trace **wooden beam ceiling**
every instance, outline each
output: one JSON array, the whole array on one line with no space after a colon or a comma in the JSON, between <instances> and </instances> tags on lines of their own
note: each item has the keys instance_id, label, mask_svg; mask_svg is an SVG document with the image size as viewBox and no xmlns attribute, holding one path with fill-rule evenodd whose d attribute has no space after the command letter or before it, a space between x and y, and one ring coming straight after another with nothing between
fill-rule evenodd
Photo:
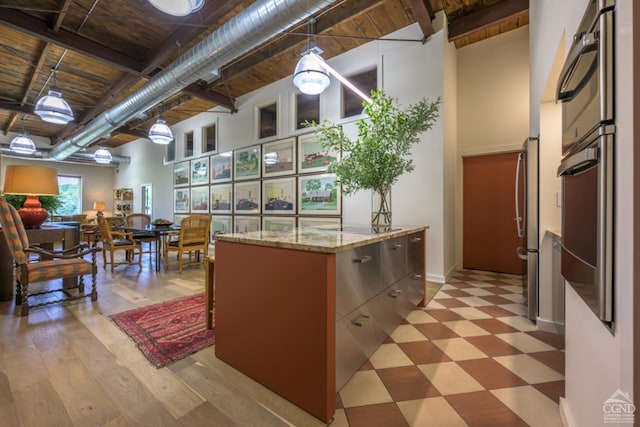
<instances>
[{"instance_id":1,"label":"wooden beam ceiling","mask_svg":"<svg viewBox=\"0 0 640 427\"><path fill-rule=\"evenodd\" d=\"M529 0L508 0L478 9L472 12L460 16L449 21L449 41L454 42L457 40L483 29L517 17L523 14L528 15Z\"/></svg>"}]
</instances>

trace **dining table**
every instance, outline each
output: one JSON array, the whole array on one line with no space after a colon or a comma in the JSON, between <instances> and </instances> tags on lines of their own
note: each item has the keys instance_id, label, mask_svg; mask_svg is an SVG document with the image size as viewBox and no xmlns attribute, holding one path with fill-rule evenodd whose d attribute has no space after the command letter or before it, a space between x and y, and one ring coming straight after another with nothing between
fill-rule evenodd
<instances>
[{"instance_id":1,"label":"dining table","mask_svg":"<svg viewBox=\"0 0 640 427\"><path fill-rule=\"evenodd\" d=\"M128 226L123 227L124 231L128 232L146 234L156 237L156 271L160 271L160 261L162 252L168 235L180 231L180 225L156 225L150 224L142 227Z\"/></svg>"}]
</instances>

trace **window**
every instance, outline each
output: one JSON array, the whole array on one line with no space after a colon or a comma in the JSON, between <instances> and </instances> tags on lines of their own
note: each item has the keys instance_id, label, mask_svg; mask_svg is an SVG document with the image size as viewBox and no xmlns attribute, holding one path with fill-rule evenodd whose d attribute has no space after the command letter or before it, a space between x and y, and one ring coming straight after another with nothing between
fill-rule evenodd
<instances>
[{"instance_id":1,"label":"window","mask_svg":"<svg viewBox=\"0 0 640 427\"><path fill-rule=\"evenodd\" d=\"M189 157L193 156L194 152L194 136L192 131L184 133L184 157Z\"/></svg>"},{"instance_id":2,"label":"window","mask_svg":"<svg viewBox=\"0 0 640 427\"><path fill-rule=\"evenodd\" d=\"M259 108L259 121L258 125L259 135L259 139L261 139L276 136L277 134L277 103L273 103Z\"/></svg>"},{"instance_id":3,"label":"window","mask_svg":"<svg viewBox=\"0 0 640 427\"><path fill-rule=\"evenodd\" d=\"M216 134L217 128L216 124L211 124L211 125L204 127L202 133L202 153L215 152L216 150Z\"/></svg>"},{"instance_id":4,"label":"window","mask_svg":"<svg viewBox=\"0 0 640 427\"><path fill-rule=\"evenodd\" d=\"M166 157L166 161L169 162L173 161L176 159L175 150L175 137L167 146Z\"/></svg>"},{"instance_id":5,"label":"window","mask_svg":"<svg viewBox=\"0 0 640 427\"><path fill-rule=\"evenodd\" d=\"M342 95L342 118L349 117L362 114L363 109L362 104L363 101L361 97L343 85L341 85ZM377 68L372 69L346 78L350 81L350 82L365 94L370 94L372 90L377 89Z\"/></svg>"},{"instance_id":6,"label":"window","mask_svg":"<svg viewBox=\"0 0 640 427\"><path fill-rule=\"evenodd\" d=\"M152 216L152 184L144 184L141 186L142 204L142 212L147 215Z\"/></svg>"},{"instance_id":7,"label":"window","mask_svg":"<svg viewBox=\"0 0 640 427\"><path fill-rule=\"evenodd\" d=\"M296 109L296 129L302 129L306 126L302 125L306 121L319 123L320 119L319 117L320 113L320 96L318 95L297 94L295 103Z\"/></svg>"},{"instance_id":8,"label":"window","mask_svg":"<svg viewBox=\"0 0 640 427\"><path fill-rule=\"evenodd\" d=\"M82 178L77 176L72 176L58 175L59 194L58 199L61 203L61 206L55 210L55 214L60 215L76 215L82 213Z\"/></svg>"}]
</instances>

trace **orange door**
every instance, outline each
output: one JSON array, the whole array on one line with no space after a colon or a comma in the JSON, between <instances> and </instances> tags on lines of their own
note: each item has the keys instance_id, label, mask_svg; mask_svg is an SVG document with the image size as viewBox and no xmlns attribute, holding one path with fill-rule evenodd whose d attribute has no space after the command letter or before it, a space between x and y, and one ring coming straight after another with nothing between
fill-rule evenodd
<instances>
[{"instance_id":1,"label":"orange door","mask_svg":"<svg viewBox=\"0 0 640 427\"><path fill-rule=\"evenodd\" d=\"M517 255L516 249L523 244L523 239L517 236L515 217L515 174L518 152L489 155L463 158L463 268L518 274L525 274L525 263Z\"/></svg>"}]
</instances>

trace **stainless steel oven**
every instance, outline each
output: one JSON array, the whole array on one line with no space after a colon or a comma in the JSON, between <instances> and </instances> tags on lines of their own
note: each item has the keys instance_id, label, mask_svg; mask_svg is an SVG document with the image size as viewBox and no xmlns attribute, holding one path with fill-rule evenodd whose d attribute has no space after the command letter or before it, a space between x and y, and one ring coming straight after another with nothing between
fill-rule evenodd
<instances>
[{"instance_id":1,"label":"stainless steel oven","mask_svg":"<svg viewBox=\"0 0 640 427\"><path fill-rule=\"evenodd\" d=\"M558 170L563 183L561 271L564 277L598 317L612 327L613 316L613 181L615 130L613 64L613 37L615 0L591 0L578 29L558 83L557 100L562 103L563 127L562 147L564 157Z\"/></svg>"}]
</instances>

